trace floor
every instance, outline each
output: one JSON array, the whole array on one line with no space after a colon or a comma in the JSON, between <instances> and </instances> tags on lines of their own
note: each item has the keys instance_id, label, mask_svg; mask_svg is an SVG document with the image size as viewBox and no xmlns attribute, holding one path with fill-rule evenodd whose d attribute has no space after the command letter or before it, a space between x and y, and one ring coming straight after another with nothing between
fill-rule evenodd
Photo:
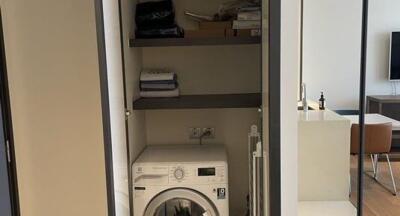
<instances>
[{"instance_id":1,"label":"floor","mask_svg":"<svg viewBox=\"0 0 400 216\"><path fill-rule=\"evenodd\" d=\"M348 201L301 201L303 202L299 202L298 215L299 216L356 216L357 211L352 204Z\"/></svg>"},{"instance_id":2,"label":"floor","mask_svg":"<svg viewBox=\"0 0 400 216\"><path fill-rule=\"evenodd\" d=\"M377 183L371 177L364 175L364 216L400 216L400 162L392 162L392 167L394 172L395 180L397 184L398 192L398 196L393 196L392 193L387 190ZM357 165L358 165L356 157L352 157L351 164L351 173L352 185L351 202L355 205L357 202L356 194L357 188ZM388 169L387 163L383 162L379 162L379 181L388 188L392 189L391 179L389 174ZM366 170L372 170L372 168L370 160L366 160L365 167Z\"/></svg>"}]
</instances>

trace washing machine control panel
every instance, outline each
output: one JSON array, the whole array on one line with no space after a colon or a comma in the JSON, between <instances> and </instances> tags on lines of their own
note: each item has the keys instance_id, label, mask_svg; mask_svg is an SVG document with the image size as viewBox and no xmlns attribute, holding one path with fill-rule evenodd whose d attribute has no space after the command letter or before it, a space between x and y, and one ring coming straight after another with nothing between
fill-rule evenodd
<instances>
[{"instance_id":1,"label":"washing machine control panel","mask_svg":"<svg viewBox=\"0 0 400 216\"><path fill-rule=\"evenodd\" d=\"M184 178L185 174L184 169L180 167L179 167L175 169L174 172L174 177L178 180L182 180Z\"/></svg>"},{"instance_id":2,"label":"washing machine control panel","mask_svg":"<svg viewBox=\"0 0 400 216\"><path fill-rule=\"evenodd\" d=\"M177 164L169 167L169 183L179 183L202 184L225 183L227 183L227 166L221 165L210 164L210 165L204 164L206 165L190 164Z\"/></svg>"}]
</instances>

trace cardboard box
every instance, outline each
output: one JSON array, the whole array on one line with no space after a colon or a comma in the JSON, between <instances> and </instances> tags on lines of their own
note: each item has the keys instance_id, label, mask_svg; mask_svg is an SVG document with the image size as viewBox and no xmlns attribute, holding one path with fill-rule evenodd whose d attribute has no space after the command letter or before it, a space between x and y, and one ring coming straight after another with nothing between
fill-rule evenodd
<instances>
[{"instance_id":1,"label":"cardboard box","mask_svg":"<svg viewBox=\"0 0 400 216\"><path fill-rule=\"evenodd\" d=\"M198 30L185 30L185 38L221 38L225 37L225 29L202 29Z\"/></svg>"},{"instance_id":2,"label":"cardboard box","mask_svg":"<svg viewBox=\"0 0 400 216\"><path fill-rule=\"evenodd\" d=\"M261 30L259 29L240 29L236 30L236 36L239 37L250 37L261 36Z\"/></svg>"},{"instance_id":3,"label":"cardboard box","mask_svg":"<svg viewBox=\"0 0 400 216\"><path fill-rule=\"evenodd\" d=\"M236 36L239 37L250 37L251 35L251 30L249 29L240 29L236 30Z\"/></svg>"},{"instance_id":4,"label":"cardboard box","mask_svg":"<svg viewBox=\"0 0 400 216\"><path fill-rule=\"evenodd\" d=\"M227 38L231 37L235 37L236 35L236 30L232 29L226 29L226 34L225 32L226 37L229 37Z\"/></svg>"},{"instance_id":5,"label":"cardboard box","mask_svg":"<svg viewBox=\"0 0 400 216\"><path fill-rule=\"evenodd\" d=\"M200 22L199 25L199 29L231 29L232 27L232 22L230 21L210 21L206 22Z\"/></svg>"}]
</instances>

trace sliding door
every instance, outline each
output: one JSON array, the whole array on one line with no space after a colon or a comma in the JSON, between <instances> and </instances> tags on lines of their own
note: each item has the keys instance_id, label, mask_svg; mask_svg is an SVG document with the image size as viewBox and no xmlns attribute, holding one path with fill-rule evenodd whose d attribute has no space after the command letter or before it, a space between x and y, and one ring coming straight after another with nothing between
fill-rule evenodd
<instances>
[{"instance_id":1,"label":"sliding door","mask_svg":"<svg viewBox=\"0 0 400 216\"><path fill-rule=\"evenodd\" d=\"M119 1L111 0L96 0L96 11L98 38L101 85L102 89L103 125L104 125L106 160L108 191L108 201L109 215L126 216L130 215L129 199L128 172L128 152L126 126L126 113L125 109L126 105L124 92L123 57L121 37L120 10Z\"/></svg>"},{"instance_id":2,"label":"sliding door","mask_svg":"<svg viewBox=\"0 0 400 216\"><path fill-rule=\"evenodd\" d=\"M0 216L19 216L18 193L16 175L14 154L13 151L13 143L11 118L11 114L9 102L8 81L6 66L5 50L4 45L3 29L2 25L1 12L0 13Z\"/></svg>"},{"instance_id":3,"label":"sliding door","mask_svg":"<svg viewBox=\"0 0 400 216\"><path fill-rule=\"evenodd\" d=\"M3 122L3 118L0 114L0 215L5 216L12 216L11 195L11 187L9 179L9 171L8 166L9 160L8 145L5 139L4 132ZM1 103L0 105L0 111L4 110L3 109Z\"/></svg>"}]
</instances>

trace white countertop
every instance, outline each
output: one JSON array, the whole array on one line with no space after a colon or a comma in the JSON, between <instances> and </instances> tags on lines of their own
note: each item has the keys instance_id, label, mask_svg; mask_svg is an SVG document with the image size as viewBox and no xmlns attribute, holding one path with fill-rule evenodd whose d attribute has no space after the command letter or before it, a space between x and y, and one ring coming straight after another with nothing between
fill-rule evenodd
<instances>
[{"instance_id":1,"label":"white countertop","mask_svg":"<svg viewBox=\"0 0 400 216\"><path fill-rule=\"evenodd\" d=\"M298 121L312 122L315 121L349 121L349 120L338 114L332 111L328 110L310 110L306 112L302 111L298 111Z\"/></svg>"},{"instance_id":2,"label":"white countertop","mask_svg":"<svg viewBox=\"0 0 400 216\"><path fill-rule=\"evenodd\" d=\"M314 110L307 110L309 111L305 112L302 110L298 110L298 121L312 122L319 121L347 121L347 119L340 115L328 109L323 110L319 110L319 105L317 102L311 101L307 101L309 107L310 107ZM301 100L299 103L298 101L298 107L302 106Z\"/></svg>"}]
</instances>

